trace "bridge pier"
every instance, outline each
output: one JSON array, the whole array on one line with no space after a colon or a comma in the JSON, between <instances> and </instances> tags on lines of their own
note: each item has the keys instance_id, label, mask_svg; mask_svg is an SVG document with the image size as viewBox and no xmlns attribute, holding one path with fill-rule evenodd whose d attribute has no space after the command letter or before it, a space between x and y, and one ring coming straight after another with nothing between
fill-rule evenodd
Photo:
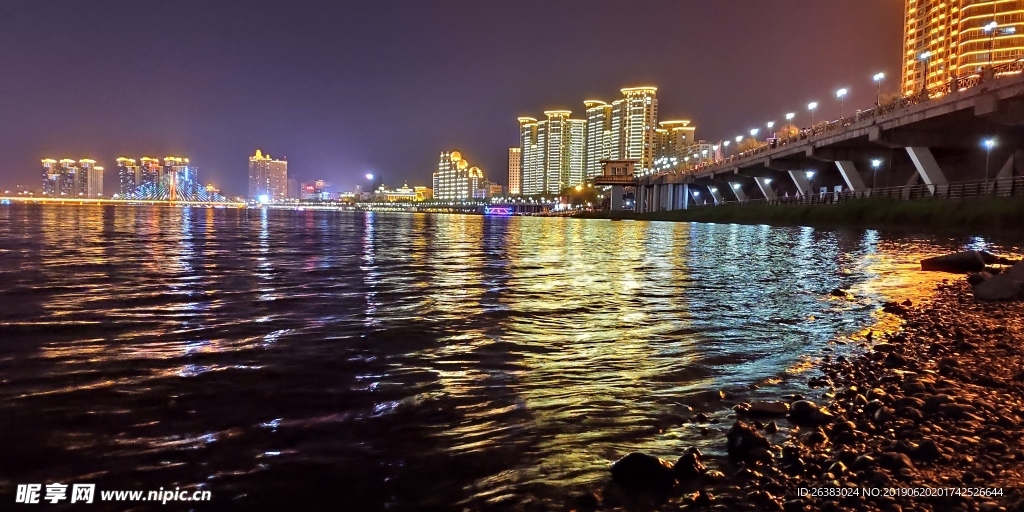
<instances>
[{"instance_id":1,"label":"bridge pier","mask_svg":"<svg viewBox=\"0 0 1024 512\"><path fill-rule=\"evenodd\" d=\"M809 182L805 171L796 171L792 170L788 172L796 187L801 197L809 197L811 193Z\"/></svg>"},{"instance_id":2,"label":"bridge pier","mask_svg":"<svg viewBox=\"0 0 1024 512\"><path fill-rule=\"evenodd\" d=\"M730 183L730 188L732 192L740 203L746 203L749 199L743 188L741 183Z\"/></svg>"},{"instance_id":3,"label":"bridge pier","mask_svg":"<svg viewBox=\"0 0 1024 512\"><path fill-rule=\"evenodd\" d=\"M675 209L674 202L674 193L675 185L671 184L662 185L663 191L663 207L662 209L666 210L671 211Z\"/></svg>"},{"instance_id":4,"label":"bridge pier","mask_svg":"<svg viewBox=\"0 0 1024 512\"><path fill-rule=\"evenodd\" d=\"M770 200L776 200L777 196L776 192L771 188L770 184L772 180L771 178L763 177L755 177L754 180L757 185L766 199Z\"/></svg>"},{"instance_id":5,"label":"bridge pier","mask_svg":"<svg viewBox=\"0 0 1024 512\"><path fill-rule=\"evenodd\" d=\"M701 193L699 189L701 187L696 187L688 186L688 190L695 204L701 205L705 204L706 200L701 198Z\"/></svg>"},{"instance_id":6,"label":"bridge pier","mask_svg":"<svg viewBox=\"0 0 1024 512\"><path fill-rule=\"evenodd\" d=\"M944 187L948 186L948 181L940 168L929 147L907 147L905 148L920 176L933 195L937 193L937 187Z\"/></svg>"},{"instance_id":7,"label":"bridge pier","mask_svg":"<svg viewBox=\"0 0 1024 512\"><path fill-rule=\"evenodd\" d=\"M722 204L725 202L723 197L718 187L713 185L708 187L709 192L714 200L715 204L718 205Z\"/></svg>"},{"instance_id":8,"label":"bridge pier","mask_svg":"<svg viewBox=\"0 0 1024 512\"><path fill-rule=\"evenodd\" d=\"M688 209L690 196L689 184L682 184L678 186L680 189L678 194L679 202L679 209L686 210Z\"/></svg>"},{"instance_id":9,"label":"bridge pier","mask_svg":"<svg viewBox=\"0 0 1024 512\"><path fill-rule=\"evenodd\" d=\"M836 166L850 190L854 192L862 192L866 187L860 174L853 162L845 160L835 162Z\"/></svg>"},{"instance_id":10,"label":"bridge pier","mask_svg":"<svg viewBox=\"0 0 1024 512\"><path fill-rule=\"evenodd\" d=\"M614 211L615 210L623 210L623 203L624 187L620 185L612 185L610 191L611 195L610 200L610 209Z\"/></svg>"}]
</instances>

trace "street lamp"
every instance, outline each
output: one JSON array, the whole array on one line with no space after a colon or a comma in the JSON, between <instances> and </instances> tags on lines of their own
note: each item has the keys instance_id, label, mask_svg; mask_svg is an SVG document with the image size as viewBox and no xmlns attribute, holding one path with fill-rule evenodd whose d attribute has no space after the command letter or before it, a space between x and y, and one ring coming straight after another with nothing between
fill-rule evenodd
<instances>
[{"instance_id":1,"label":"street lamp","mask_svg":"<svg viewBox=\"0 0 1024 512\"><path fill-rule=\"evenodd\" d=\"M775 134L772 130L775 124L774 121L773 121L766 123L767 128L770 133L772 138L775 138Z\"/></svg>"},{"instance_id":2,"label":"street lamp","mask_svg":"<svg viewBox=\"0 0 1024 512\"><path fill-rule=\"evenodd\" d=\"M924 67L922 83L922 90L927 90L928 79L929 65L929 60L932 54L930 51L924 51L919 56L919 60L924 63Z\"/></svg>"},{"instance_id":3,"label":"street lamp","mask_svg":"<svg viewBox=\"0 0 1024 512\"><path fill-rule=\"evenodd\" d=\"M793 125L792 121L795 117L795 113L786 113L785 117L787 121L787 123L791 126ZM789 134L788 129L787 131L787 137Z\"/></svg>"},{"instance_id":4,"label":"street lamp","mask_svg":"<svg viewBox=\"0 0 1024 512\"><path fill-rule=\"evenodd\" d=\"M1008 27L1001 30L997 30L998 24L994 20L983 27L983 31L990 34L988 57L988 66L990 67L993 65L994 39L997 34L1004 33L1011 34L1015 33L1015 27Z\"/></svg>"},{"instance_id":5,"label":"street lamp","mask_svg":"<svg viewBox=\"0 0 1024 512\"><path fill-rule=\"evenodd\" d=\"M878 159L871 160L871 165L873 169L873 183L872 190L876 189L877 179L877 173L882 163L882 160Z\"/></svg>"},{"instance_id":6,"label":"street lamp","mask_svg":"<svg viewBox=\"0 0 1024 512\"><path fill-rule=\"evenodd\" d=\"M985 189L985 193L988 194L988 187L989 165L991 152L992 148L996 146L996 140L993 138L988 138L983 141L983 145L987 151L986 156L985 179L984 183Z\"/></svg>"},{"instance_id":7,"label":"street lamp","mask_svg":"<svg viewBox=\"0 0 1024 512\"><path fill-rule=\"evenodd\" d=\"M751 137L756 137L759 131L756 127L755 129L751 129L749 133L750 133Z\"/></svg>"},{"instance_id":8,"label":"street lamp","mask_svg":"<svg viewBox=\"0 0 1024 512\"><path fill-rule=\"evenodd\" d=\"M818 104L817 102L810 102L807 107L810 112L811 120L811 125L812 133L813 135L814 121L814 110L817 108Z\"/></svg>"},{"instance_id":9,"label":"street lamp","mask_svg":"<svg viewBox=\"0 0 1024 512\"><path fill-rule=\"evenodd\" d=\"M874 74L873 79L876 83L877 86L876 91L876 106L880 106L880 89L881 83L885 76L882 72Z\"/></svg>"},{"instance_id":10,"label":"street lamp","mask_svg":"<svg viewBox=\"0 0 1024 512\"><path fill-rule=\"evenodd\" d=\"M808 180L808 183L810 199L813 201L814 194L813 193L813 179L815 175L815 171L806 171L805 174Z\"/></svg>"},{"instance_id":11,"label":"street lamp","mask_svg":"<svg viewBox=\"0 0 1024 512\"><path fill-rule=\"evenodd\" d=\"M842 88L836 91L836 96L840 101L841 105L840 112L840 119L844 118L843 117L843 109L845 97L848 92L846 88Z\"/></svg>"}]
</instances>

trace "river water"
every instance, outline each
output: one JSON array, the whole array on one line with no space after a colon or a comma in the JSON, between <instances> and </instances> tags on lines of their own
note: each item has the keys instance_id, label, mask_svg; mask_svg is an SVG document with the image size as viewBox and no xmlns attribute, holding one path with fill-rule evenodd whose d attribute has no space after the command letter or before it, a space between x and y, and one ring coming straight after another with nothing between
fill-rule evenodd
<instances>
[{"instance_id":1,"label":"river water","mask_svg":"<svg viewBox=\"0 0 1024 512\"><path fill-rule=\"evenodd\" d=\"M921 257L968 246L1017 253L1020 248L985 239L754 226L477 216L133 207L13 206L0 207L0 499L10 504L16 483L92 482L100 489L196 488L209 490L220 509L292 509L303 504L334 503L355 510L446 508L520 508L607 483L609 462L634 449L669 457L692 445L713 455L722 451L722 436L700 434L690 406L722 419L711 431L727 429L729 408L705 404L707 390L726 390L739 401L801 389L815 360L885 319L878 311L881 300L925 297L943 275L914 272ZM851 290L849 301L828 295L836 286Z\"/></svg>"}]
</instances>

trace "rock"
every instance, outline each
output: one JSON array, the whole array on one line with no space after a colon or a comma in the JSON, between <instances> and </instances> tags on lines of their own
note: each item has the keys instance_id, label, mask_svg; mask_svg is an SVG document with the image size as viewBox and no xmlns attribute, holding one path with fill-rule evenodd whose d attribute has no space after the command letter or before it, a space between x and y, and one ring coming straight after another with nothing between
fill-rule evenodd
<instances>
[{"instance_id":1,"label":"rock","mask_svg":"<svg viewBox=\"0 0 1024 512\"><path fill-rule=\"evenodd\" d=\"M679 458L673 467L673 470L678 480L683 482L695 479L701 475L707 469L702 461L702 457L700 451L696 448L690 447L684 455Z\"/></svg>"},{"instance_id":2,"label":"rock","mask_svg":"<svg viewBox=\"0 0 1024 512\"><path fill-rule=\"evenodd\" d=\"M730 457L743 460L748 460L753 458L752 451L756 448L770 449L770 444L766 438L758 432L751 426L745 423L737 421L730 429L727 433L727 450Z\"/></svg>"},{"instance_id":3,"label":"rock","mask_svg":"<svg viewBox=\"0 0 1024 512\"><path fill-rule=\"evenodd\" d=\"M766 425L764 430L768 433L770 434L774 434L778 432L779 430L777 423L775 421L771 421L768 425Z\"/></svg>"},{"instance_id":4,"label":"rock","mask_svg":"<svg viewBox=\"0 0 1024 512\"><path fill-rule=\"evenodd\" d=\"M799 400L791 404L789 414L790 420L799 425L814 425L830 423L833 417L828 411L821 408L813 402L808 400Z\"/></svg>"},{"instance_id":5,"label":"rock","mask_svg":"<svg viewBox=\"0 0 1024 512\"><path fill-rule=\"evenodd\" d=\"M830 296L837 297L843 297L843 298L847 297L848 293L842 289L836 288L830 292Z\"/></svg>"},{"instance_id":6,"label":"rock","mask_svg":"<svg viewBox=\"0 0 1024 512\"><path fill-rule=\"evenodd\" d=\"M923 461L933 461L937 459L941 456L941 452L937 443L933 440L928 439L922 442L912 453L914 460Z\"/></svg>"},{"instance_id":7,"label":"rock","mask_svg":"<svg viewBox=\"0 0 1024 512\"><path fill-rule=\"evenodd\" d=\"M880 464L884 467L893 471L898 471L904 469L909 469L914 470L915 468L909 457L905 454L896 452L886 452L881 455Z\"/></svg>"},{"instance_id":8,"label":"rock","mask_svg":"<svg viewBox=\"0 0 1024 512\"><path fill-rule=\"evenodd\" d=\"M887 367L894 368L900 368L906 366L908 360L903 356L894 352L890 352L885 358L884 363Z\"/></svg>"},{"instance_id":9,"label":"rock","mask_svg":"<svg viewBox=\"0 0 1024 512\"><path fill-rule=\"evenodd\" d=\"M1015 264L1008 270L1003 274L1008 276L1015 281L1020 282L1024 282L1024 260Z\"/></svg>"},{"instance_id":10,"label":"rock","mask_svg":"<svg viewBox=\"0 0 1024 512\"><path fill-rule=\"evenodd\" d=\"M909 314L909 309L895 302L885 302L883 305L883 312L903 316Z\"/></svg>"},{"instance_id":11,"label":"rock","mask_svg":"<svg viewBox=\"0 0 1024 512\"><path fill-rule=\"evenodd\" d=\"M942 256L928 258L921 260L921 267L923 271L938 271L955 273L978 272L982 271L985 267L986 263L985 258L979 251L964 251Z\"/></svg>"},{"instance_id":12,"label":"rock","mask_svg":"<svg viewBox=\"0 0 1024 512\"><path fill-rule=\"evenodd\" d=\"M853 464L854 469L861 470L875 467L875 459L869 455L859 455L854 461Z\"/></svg>"},{"instance_id":13,"label":"rock","mask_svg":"<svg viewBox=\"0 0 1024 512\"><path fill-rule=\"evenodd\" d=\"M984 282L993 277L993 275L987 272L983 271L969 275L967 279L968 284L974 287Z\"/></svg>"},{"instance_id":14,"label":"rock","mask_svg":"<svg viewBox=\"0 0 1024 512\"><path fill-rule=\"evenodd\" d=\"M921 409L924 405L924 401L918 398L905 396L900 398L895 401L894 406L898 409L908 407L916 409Z\"/></svg>"},{"instance_id":15,"label":"rock","mask_svg":"<svg viewBox=\"0 0 1024 512\"><path fill-rule=\"evenodd\" d=\"M789 411L789 404L778 401L759 401L751 404L751 405L747 413L754 416L785 416Z\"/></svg>"},{"instance_id":16,"label":"rock","mask_svg":"<svg viewBox=\"0 0 1024 512\"><path fill-rule=\"evenodd\" d=\"M675 485L675 474L672 463L654 456L638 452L632 452L612 464L611 469L613 480L621 485L632 487L641 487L656 490L667 490Z\"/></svg>"},{"instance_id":17,"label":"rock","mask_svg":"<svg viewBox=\"0 0 1024 512\"><path fill-rule=\"evenodd\" d=\"M974 297L979 300L984 301L1002 301L1020 298L1024 290L1022 290L1021 282L1014 280L1009 273L995 276L979 284L973 288Z\"/></svg>"}]
</instances>

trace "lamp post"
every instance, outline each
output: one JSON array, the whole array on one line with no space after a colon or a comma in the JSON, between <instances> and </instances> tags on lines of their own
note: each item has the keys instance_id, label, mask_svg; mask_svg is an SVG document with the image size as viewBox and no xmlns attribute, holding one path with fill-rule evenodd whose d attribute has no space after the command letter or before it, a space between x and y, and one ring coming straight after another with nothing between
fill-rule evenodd
<instances>
[{"instance_id":1,"label":"lamp post","mask_svg":"<svg viewBox=\"0 0 1024 512\"><path fill-rule=\"evenodd\" d=\"M877 173L883 161L879 159L874 159L870 162L873 169L873 183L872 190L876 189L877 179Z\"/></svg>"},{"instance_id":2,"label":"lamp post","mask_svg":"<svg viewBox=\"0 0 1024 512\"><path fill-rule=\"evenodd\" d=\"M884 73L880 72L873 75L873 79L876 83L876 106L880 106L880 89L881 83L884 78Z\"/></svg>"},{"instance_id":3,"label":"lamp post","mask_svg":"<svg viewBox=\"0 0 1024 512\"><path fill-rule=\"evenodd\" d=\"M988 138L983 141L983 145L986 150L986 157L985 176L984 185L986 195L988 192L988 183L989 169L990 157L992 148L996 146L996 140L993 138Z\"/></svg>"},{"instance_id":4,"label":"lamp post","mask_svg":"<svg viewBox=\"0 0 1024 512\"><path fill-rule=\"evenodd\" d=\"M810 102L807 107L810 112L811 127L812 133L813 135L814 123L814 110L817 108L818 104L817 102Z\"/></svg>"},{"instance_id":5,"label":"lamp post","mask_svg":"<svg viewBox=\"0 0 1024 512\"><path fill-rule=\"evenodd\" d=\"M989 38L988 67L992 67L993 63L994 43L994 39L996 35L1007 34L1011 34L1015 33L1015 27L1008 27L1004 29L998 29L998 24L994 20L983 27L983 30L990 35Z\"/></svg>"},{"instance_id":6,"label":"lamp post","mask_svg":"<svg viewBox=\"0 0 1024 512\"><path fill-rule=\"evenodd\" d=\"M753 139L754 136L755 138L759 131L759 129L756 128L752 129L751 129L749 133Z\"/></svg>"},{"instance_id":7,"label":"lamp post","mask_svg":"<svg viewBox=\"0 0 1024 512\"><path fill-rule=\"evenodd\" d=\"M843 109L845 98L848 92L846 88L842 88L836 91L836 96L840 101L840 119L843 119Z\"/></svg>"},{"instance_id":8,"label":"lamp post","mask_svg":"<svg viewBox=\"0 0 1024 512\"><path fill-rule=\"evenodd\" d=\"M929 60L932 54L930 51L924 51L919 56L919 60L924 63L924 68L922 82L922 91L926 91L928 82Z\"/></svg>"},{"instance_id":9,"label":"lamp post","mask_svg":"<svg viewBox=\"0 0 1024 512\"><path fill-rule=\"evenodd\" d=\"M766 123L766 128L767 126L768 131L771 135L771 138L775 138L775 134L772 130L775 124L774 121L769 121L771 122Z\"/></svg>"},{"instance_id":10,"label":"lamp post","mask_svg":"<svg viewBox=\"0 0 1024 512\"><path fill-rule=\"evenodd\" d=\"M725 149L723 149L723 153L727 153L727 149L730 144L730 140L726 140L722 142L722 144Z\"/></svg>"},{"instance_id":11,"label":"lamp post","mask_svg":"<svg viewBox=\"0 0 1024 512\"><path fill-rule=\"evenodd\" d=\"M795 113L786 113L785 117L789 125L792 126L792 121L795 117ZM788 133L787 131L787 135L788 137Z\"/></svg>"},{"instance_id":12,"label":"lamp post","mask_svg":"<svg viewBox=\"0 0 1024 512\"><path fill-rule=\"evenodd\" d=\"M808 184L809 190L808 192L810 197L809 199L813 202L814 193L813 190L813 179L815 175L815 171L806 171L805 174L808 180Z\"/></svg>"}]
</instances>

